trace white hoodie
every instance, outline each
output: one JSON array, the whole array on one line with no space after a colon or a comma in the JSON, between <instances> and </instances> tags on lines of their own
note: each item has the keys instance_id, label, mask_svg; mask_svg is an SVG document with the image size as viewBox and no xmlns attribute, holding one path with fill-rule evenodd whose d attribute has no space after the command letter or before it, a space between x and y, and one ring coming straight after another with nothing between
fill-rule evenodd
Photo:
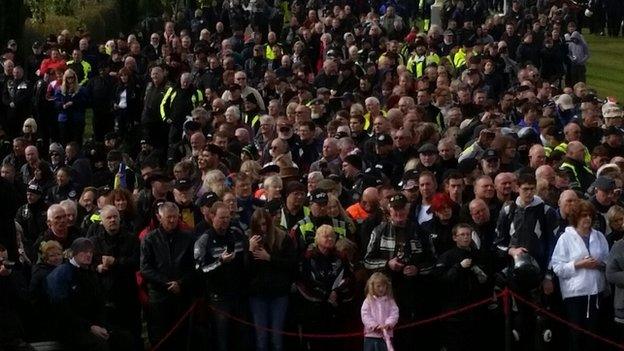
<instances>
[{"instance_id":1,"label":"white hoodie","mask_svg":"<svg viewBox=\"0 0 624 351\"><path fill-rule=\"evenodd\" d=\"M608 244L603 234L593 229L591 230L588 250L583 240L573 227L568 226L558 240L551 259L551 265L560 282L562 297L567 298L573 297L595 295L603 291L606 287L604 270L579 268L575 268L575 262L589 256L605 264L609 253Z\"/></svg>"}]
</instances>

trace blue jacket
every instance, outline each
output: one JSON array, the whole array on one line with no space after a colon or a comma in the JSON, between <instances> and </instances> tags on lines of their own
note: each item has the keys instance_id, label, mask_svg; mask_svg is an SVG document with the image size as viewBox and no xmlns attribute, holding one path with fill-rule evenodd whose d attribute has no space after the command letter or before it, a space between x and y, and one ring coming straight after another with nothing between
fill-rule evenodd
<instances>
[{"instance_id":1,"label":"blue jacket","mask_svg":"<svg viewBox=\"0 0 624 351\"><path fill-rule=\"evenodd\" d=\"M87 94L85 88L79 87L77 92L75 94L67 95L62 93L61 89L57 90L54 99L56 107L58 111L58 122L70 122L85 121L85 113L87 102ZM73 105L63 109L64 104L71 101Z\"/></svg>"}]
</instances>

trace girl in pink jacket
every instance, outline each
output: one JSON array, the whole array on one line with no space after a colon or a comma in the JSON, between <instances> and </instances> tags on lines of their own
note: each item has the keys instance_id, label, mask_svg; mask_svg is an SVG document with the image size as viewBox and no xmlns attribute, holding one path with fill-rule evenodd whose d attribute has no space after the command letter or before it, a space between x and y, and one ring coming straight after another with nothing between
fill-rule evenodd
<instances>
[{"instance_id":1,"label":"girl in pink jacket","mask_svg":"<svg viewBox=\"0 0 624 351\"><path fill-rule=\"evenodd\" d=\"M364 325L364 332L365 336L364 345L364 351L393 351L391 340L393 335L393 330L399 318L399 310L397 305L393 298L391 282L387 276L382 273L377 272L372 275L367 282L366 287L366 292L367 296L361 308L361 318Z\"/></svg>"}]
</instances>

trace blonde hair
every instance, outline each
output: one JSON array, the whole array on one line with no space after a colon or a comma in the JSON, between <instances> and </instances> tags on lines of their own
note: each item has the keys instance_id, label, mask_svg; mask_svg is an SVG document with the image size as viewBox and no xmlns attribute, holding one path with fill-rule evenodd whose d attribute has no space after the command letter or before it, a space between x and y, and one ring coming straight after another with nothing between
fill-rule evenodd
<instances>
[{"instance_id":1,"label":"blonde hair","mask_svg":"<svg viewBox=\"0 0 624 351\"><path fill-rule=\"evenodd\" d=\"M608 223L613 223L615 218L618 216L623 217L624 217L624 208L618 205L613 205L608 211L606 215L606 216ZM620 230L624 228L622 228L611 228L613 229Z\"/></svg>"},{"instance_id":2,"label":"blonde hair","mask_svg":"<svg viewBox=\"0 0 624 351\"><path fill-rule=\"evenodd\" d=\"M63 251L62 247L59 242L58 242L54 240L49 240L47 241L43 241L40 246L40 250L42 257L43 261L45 261L48 257L52 249L57 249L62 253Z\"/></svg>"},{"instance_id":3,"label":"blonde hair","mask_svg":"<svg viewBox=\"0 0 624 351\"><path fill-rule=\"evenodd\" d=\"M219 170L212 170L205 174L203 182L202 189L207 192L212 191L217 194L221 199L223 195L228 189L225 183L226 178L224 174Z\"/></svg>"},{"instance_id":4,"label":"blonde hair","mask_svg":"<svg viewBox=\"0 0 624 351\"><path fill-rule=\"evenodd\" d=\"M64 94L73 93L77 92L79 87L77 74L76 74L74 70L70 69L68 69L64 72L63 76L61 88L61 92ZM70 75L74 77L73 83L68 83L66 78Z\"/></svg>"},{"instance_id":5,"label":"blonde hair","mask_svg":"<svg viewBox=\"0 0 624 351\"><path fill-rule=\"evenodd\" d=\"M366 291L367 298L374 296L374 284L377 282L382 282L387 286L386 292L386 296L393 298L393 293L391 280L384 274L380 272L376 272L371 275L366 284L365 293Z\"/></svg>"},{"instance_id":6,"label":"blonde hair","mask_svg":"<svg viewBox=\"0 0 624 351\"><path fill-rule=\"evenodd\" d=\"M318 240L320 235L327 232L333 234L335 234L333 227L329 225L325 224L317 228L314 240L314 244L316 245L318 244Z\"/></svg>"}]
</instances>

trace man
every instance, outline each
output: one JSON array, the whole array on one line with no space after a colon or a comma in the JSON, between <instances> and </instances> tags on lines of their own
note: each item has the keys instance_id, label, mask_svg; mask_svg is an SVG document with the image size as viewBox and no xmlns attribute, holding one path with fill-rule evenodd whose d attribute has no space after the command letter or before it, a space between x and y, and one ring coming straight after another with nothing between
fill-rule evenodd
<instances>
[{"instance_id":1,"label":"man","mask_svg":"<svg viewBox=\"0 0 624 351\"><path fill-rule=\"evenodd\" d=\"M364 267L372 271L383 271L390 277L395 293L395 299L401 311L401 315L404 322L412 320L425 313L431 306L424 306L416 301L431 301L429 300L419 300L429 293L423 288L430 282L427 278L431 273L433 266L432 254L425 238L419 237L415 222L409 220L410 207L406 197L402 194L396 194L389 200L389 218L377 226L372 232L364 260ZM408 335L395 335L398 345L407 343L411 340Z\"/></svg>"},{"instance_id":2,"label":"man","mask_svg":"<svg viewBox=\"0 0 624 351\"><path fill-rule=\"evenodd\" d=\"M363 172L362 174L363 164L361 157L356 154L349 154L343 159L342 166L343 174L342 187L347 191L343 195L348 204L359 201L365 188L365 180Z\"/></svg>"},{"instance_id":3,"label":"man","mask_svg":"<svg viewBox=\"0 0 624 351\"><path fill-rule=\"evenodd\" d=\"M20 135L22 124L31 113L32 105L32 86L24 77L24 71L22 67L17 66L12 69L13 77L5 82L4 86L0 86L0 90L2 101L5 107L5 114L4 127L7 133L12 136Z\"/></svg>"},{"instance_id":4,"label":"man","mask_svg":"<svg viewBox=\"0 0 624 351\"><path fill-rule=\"evenodd\" d=\"M70 167L72 175L72 180L74 181L76 189L81 192L85 187L91 184L92 180L92 173L90 161L81 153L80 145L75 142L69 142L65 148L65 157L67 166Z\"/></svg>"},{"instance_id":5,"label":"man","mask_svg":"<svg viewBox=\"0 0 624 351\"><path fill-rule=\"evenodd\" d=\"M192 79L190 73L186 72L180 76L179 86L175 87L169 87L165 93L160 105L160 116L163 122L169 125L168 143L172 145L180 141L182 138L183 125L186 120L186 116L189 116L194 109L202 105L204 99L204 95L202 91L195 88L192 84Z\"/></svg>"},{"instance_id":6,"label":"man","mask_svg":"<svg viewBox=\"0 0 624 351\"><path fill-rule=\"evenodd\" d=\"M447 172L446 177L443 182L444 190L449 196L456 206L461 206L463 202L462 198L465 186L463 174L459 173L461 172L450 170L452 171Z\"/></svg>"},{"instance_id":7,"label":"man","mask_svg":"<svg viewBox=\"0 0 624 351\"><path fill-rule=\"evenodd\" d=\"M495 178L494 181L497 199L502 203L513 200L515 180L516 178L514 174L510 172L499 173Z\"/></svg>"},{"instance_id":8,"label":"man","mask_svg":"<svg viewBox=\"0 0 624 351\"><path fill-rule=\"evenodd\" d=\"M152 140L165 140L168 132L167 126L162 119L162 115L161 104L164 99L166 92L168 92L170 88L166 79L164 70L161 67L157 66L151 69L150 74L151 82L147 85L144 98L144 105L141 117L141 124L144 130L144 133ZM165 150L164 145L161 144L159 148Z\"/></svg>"},{"instance_id":9,"label":"man","mask_svg":"<svg viewBox=\"0 0 624 351\"><path fill-rule=\"evenodd\" d=\"M607 214L608 210L616 203L619 195L615 193L616 183L613 179L605 176L599 176L594 182L591 187L593 190L593 194L589 199L596 211L596 215L594 219L594 222L592 227L604 234L608 238L610 237L612 230L609 224Z\"/></svg>"},{"instance_id":10,"label":"man","mask_svg":"<svg viewBox=\"0 0 624 351\"><path fill-rule=\"evenodd\" d=\"M487 175L493 178L497 175L500 169L500 159L499 155L497 151L493 149L487 149L483 154L480 162L482 170L483 170L483 174Z\"/></svg>"},{"instance_id":11,"label":"man","mask_svg":"<svg viewBox=\"0 0 624 351\"><path fill-rule=\"evenodd\" d=\"M479 242L475 242L479 248L489 254L492 250L495 237L496 222L497 218L492 217L485 201L478 199L474 199L469 204L470 222L478 238Z\"/></svg>"},{"instance_id":12,"label":"man","mask_svg":"<svg viewBox=\"0 0 624 351\"><path fill-rule=\"evenodd\" d=\"M30 145L26 147L25 152L26 163L22 167L20 171L22 178L22 183L29 184L35 177L35 170L47 167L49 175L50 171L50 165L44 160L40 159L38 150L36 146Z\"/></svg>"},{"instance_id":13,"label":"man","mask_svg":"<svg viewBox=\"0 0 624 351\"><path fill-rule=\"evenodd\" d=\"M217 202L209 209L212 216L212 224L200 237L194 245L194 256L196 267L203 276L205 285L207 302L222 311L238 316L242 315L245 283L245 279L231 279L235 277L243 277L245 273L245 261L248 249L248 241L242 230L231 223L231 214L227 204L221 202ZM240 332L234 323L215 314L213 319L216 344L214 349L222 351L236 349L241 343Z\"/></svg>"},{"instance_id":14,"label":"man","mask_svg":"<svg viewBox=\"0 0 624 351\"><path fill-rule=\"evenodd\" d=\"M316 229L322 225L327 224L332 226L336 235L336 239L345 238L347 231L346 223L338 219L329 217L327 213L327 206L329 198L327 192L316 188L311 194L309 199L310 203L310 214L299 221L296 225L291 228L289 234L292 239L296 243L297 251L300 255L304 253L310 245L314 243L314 238L316 234Z\"/></svg>"},{"instance_id":15,"label":"man","mask_svg":"<svg viewBox=\"0 0 624 351\"><path fill-rule=\"evenodd\" d=\"M135 274L138 270L140 258L139 241L136 235L125 231L121 226L119 211L113 205L105 205L100 211L101 221L93 232L90 238L94 245L93 260L101 285L101 291L106 304L106 313L109 323L131 333L136 347L142 347L141 332L141 313Z\"/></svg>"},{"instance_id":16,"label":"man","mask_svg":"<svg viewBox=\"0 0 624 351\"><path fill-rule=\"evenodd\" d=\"M577 190L582 192L589 188L589 187L596 178L590 168L585 165L584 159L585 147L580 141L572 141L567 146L566 155L559 169L566 172L569 176L570 181L570 188Z\"/></svg>"},{"instance_id":17,"label":"man","mask_svg":"<svg viewBox=\"0 0 624 351\"><path fill-rule=\"evenodd\" d=\"M241 92L241 96L244 100L250 93L254 95L256 102L257 100L259 110L264 111L266 110L265 104L260 93L256 89L252 87L247 84L247 77L244 71L239 71L235 73L234 79L236 84L240 86ZM226 101L231 101L232 99L231 91L227 90L222 94L221 98Z\"/></svg>"},{"instance_id":18,"label":"man","mask_svg":"<svg viewBox=\"0 0 624 351\"><path fill-rule=\"evenodd\" d=\"M438 150L434 144L430 143L425 143L418 149L418 153L419 165L417 169L420 171L428 171L432 173L436 176L436 181L441 182L442 180L442 173L443 171L440 167Z\"/></svg>"},{"instance_id":19,"label":"man","mask_svg":"<svg viewBox=\"0 0 624 351\"><path fill-rule=\"evenodd\" d=\"M83 53L78 49L74 49L72 52L72 60L68 61L67 64L68 68L76 72L78 84L85 86L88 82L91 77L92 68L90 63L83 59Z\"/></svg>"},{"instance_id":20,"label":"man","mask_svg":"<svg viewBox=\"0 0 624 351\"><path fill-rule=\"evenodd\" d=\"M137 228L145 228L156 215L154 208L155 203L160 200L165 201L169 201L173 200L171 192L171 187L170 178L159 172L153 172L147 176L145 182L147 187L139 192L137 203Z\"/></svg>"},{"instance_id":21,"label":"man","mask_svg":"<svg viewBox=\"0 0 624 351\"><path fill-rule=\"evenodd\" d=\"M56 326L57 334L62 342L73 349L77 349L105 351L110 349L119 350L132 350L132 345L126 333L120 330L113 330L106 328L107 322L105 310L105 303L95 271L90 269L93 257L94 245L91 240L84 238L78 238L71 244L72 258L53 270L47 277L47 289L55 318L52 322Z\"/></svg>"},{"instance_id":22,"label":"man","mask_svg":"<svg viewBox=\"0 0 624 351\"><path fill-rule=\"evenodd\" d=\"M310 169L311 172L316 171L320 171L326 176L330 174L340 175L341 173L342 161L339 156L340 150L337 145L338 143L335 138L326 138L323 143L322 152L323 157L319 160L311 164Z\"/></svg>"},{"instance_id":23,"label":"man","mask_svg":"<svg viewBox=\"0 0 624 351\"><path fill-rule=\"evenodd\" d=\"M545 150L543 146L539 144L534 144L529 150L528 159L529 157L529 166L532 170L536 170L539 167L545 164L546 158Z\"/></svg>"},{"instance_id":24,"label":"man","mask_svg":"<svg viewBox=\"0 0 624 351\"><path fill-rule=\"evenodd\" d=\"M78 233L69 230L66 211L61 205L53 204L48 209L46 214L47 218L47 230L41 234L33 246L33 252L39 252L39 247L42 241L54 240L59 242L64 250L68 249L75 238L79 237Z\"/></svg>"},{"instance_id":25,"label":"man","mask_svg":"<svg viewBox=\"0 0 624 351\"><path fill-rule=\"evenodd\" d=\"M293 227L295 225L301 220L310 215L310 207L304 206L306 198L306 189L305 185L297 181L289 181L284 188L285 198L285 202L281 209L280 222L279 220L280 227L286 230Z\"/></svg>"},{"instance_id":26,"label":"man","mask_svg":"<svg viewBox=\"0 0 624 351\"><path fill-rule=\"evenodd\" d=\"M195 186L191 179L184 178L182 179L175 179L173 186L173 194L174 200L180 211L181 221L190 228L193 229L200 223L202 218L200 210L194 203L193 194L195 190Z\"/></svg>"},{"instance_id":27,"label":"man","mask_svg":"<svg viewBox=\"0 0 624 351\"><path fill-rule=\"evenodd\" d=\"M379 204L379 193L376 187L368 187L363 191L362 196L358 202L350 206L346 210L347 214L359 225L363 223L367 218L378 210ZM366 245L368 243L362 243Z\"/></svg>"},{"instance_id":28,"label":"man","mask_svg":"<svg viewBox=\"0 0 624 351\"><path fill-rule=\"evenodd\" d=\"M558 229L556 235L557 238L562 234L567 226L569 226L568 218L574 209L579 198L578 194L573 190L568 190L563 191L560 196L557 203L558 207L557 213L558 217Z\"/></svg>"},{"instance_id":29,"label":"man","mask_svg":"<svg viewBox=\"0 0 624 351\"><path fill-rule=\"evenodd\" d=\"M38 184L34 183L28 185L26 192L27 203L18 209L15 220L22 228L23 234L22 238L25 249L28 256L33 262L36 261L36 251L33 251L33 245L41 233L47 228L46 217L47 206L43 199L43 190Z\"/></svg>"},{"instance_id":30,"label":"man","mask_svg":"<svg viewBox=\"0 0 624 351\"><path fill-rule=\"evenodd\" d=\"M319 159L319 140L315 138L316 125L309 120L298 125L297 129L299 137L301 141L301 153L298 164L300 169L303 173L307 173L311 164Z\"/></svg>"},{"instance_id":31,"label":"man","mask_svg":"<svg viewBox=\"0 0 624 351\"><path fill-rule=\"evenodd\" d=\"M532 277L511 275L510 284L519 293L527 296L534 296L549 295L553 293L553 277L549 269L550 260L556 241L557 223L555 211L535 195L536 181L532 174L522 174L518 180L519 195L515 201L502 209L498 218L495 243L498 257L506 258L510 267L514 266L516 262L526 261L533 258L539 267L539 273ZM526 347L534 343L533 336L535 325L535 318L531 319L533 311L523 307L518 309L520 325L515 327L520 335L520 343Z\"/></svg>"},{"instance_id":32,"label":"man","mask_svg":"<svg viewBox=\"0 0 624 351\"><path fill-rule=\"evenodd\" d=\"M556 216L554 210L535 195L536 180L532 174L522 174L518 180L519 197L514 202L504 206L498 218L495 244L500 251L514 259L523 254L529 254L537 261L543 273L547 273L551 255L555 244L555 235L557 227ZM543 287L545 294L552 294L552 277L547 275Z\"/></svg>"},{"instance_id":33,"label":"man","mask_svg":"<svg viewBox=\"0 0 624 351\"><path fill-rule=\"evenodd\" d=\"M191 303L191 299L193 275L193 239L191 233L178 229L180 212L177 206L170 202L165 202L158 209L158 215L159 227L148 234L141 244L141 250L140 271L147 285L149 298L148 329L149 340L152 345L156 345L167 333L172 325L176 322ZM172 350L178 347L182 337L181 332L186 328L179 328L162 347L163 350Z\"/></svg>"}]
</instances>

